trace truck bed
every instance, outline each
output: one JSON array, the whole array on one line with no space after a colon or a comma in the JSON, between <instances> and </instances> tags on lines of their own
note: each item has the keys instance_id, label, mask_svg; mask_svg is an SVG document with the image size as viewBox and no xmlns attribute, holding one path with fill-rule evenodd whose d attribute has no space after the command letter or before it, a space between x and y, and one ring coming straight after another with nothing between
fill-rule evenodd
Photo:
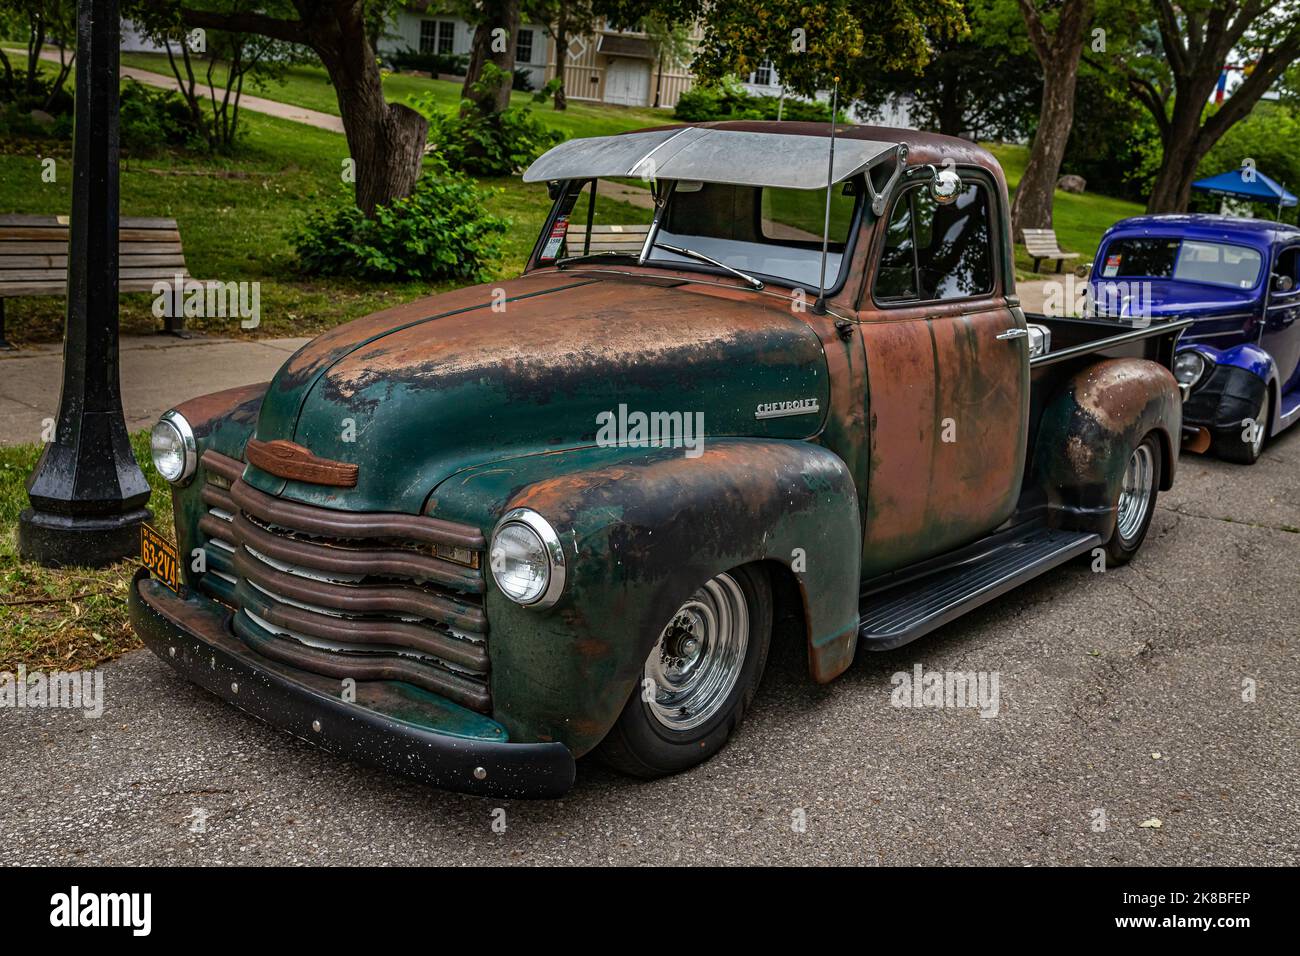
<instances>
[{"instance_id":1,"label":"truck bed","mask_svg":"<svg viewBox=\"0 0 1300 956\"><path fill-rule=\"evenodd\" d=\"M1174 349L1181 332L1191 324L1191 320L1165 321L1134 320L1110 318L1061 318L1026 312L1027 323L1044 326L1051 331L1051 344L1047 354L1031 359L1031 368L1036 370L1049 366L1074 363L1078 359L1109 357L1139 357L1151 359L1167 366L1171 365Z\"/></svg>"}]
</instances>

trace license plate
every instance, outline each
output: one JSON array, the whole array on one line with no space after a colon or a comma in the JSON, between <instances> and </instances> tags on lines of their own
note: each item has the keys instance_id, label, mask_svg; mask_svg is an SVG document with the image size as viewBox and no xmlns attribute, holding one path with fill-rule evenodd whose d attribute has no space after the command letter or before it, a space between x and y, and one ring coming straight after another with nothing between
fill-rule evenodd
<instances>
[{"instance_id":1,"label":"license plate","mask_svg":"<svg viewBox=\"0 0 1300 956\"><path fill-rule=\"evenodd\" d=\"M149 570L154 577L175 592L179 592L180 584L179 558L177 549L159 533L147 524L141 524L141 561L145 568Z\"/></svg>"}]
</instances>

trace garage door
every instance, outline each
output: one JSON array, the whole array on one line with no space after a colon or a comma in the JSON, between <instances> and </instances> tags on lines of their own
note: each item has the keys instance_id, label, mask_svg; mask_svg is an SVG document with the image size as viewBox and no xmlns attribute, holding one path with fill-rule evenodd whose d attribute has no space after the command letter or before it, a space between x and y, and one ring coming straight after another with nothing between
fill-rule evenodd
<instances>
[{"instance_id":1,"label":"garage door","mask_svg":"<svg viewBox=\"0 0 1300 956\"><path fill-rule=\"evenodd\" d=\"M650 76L650 62L641 59L623 58L616 58L611 60L606 72L604 101L608 103L631 106L644 106L649 104Z\"/></svg>"}]
</instances>

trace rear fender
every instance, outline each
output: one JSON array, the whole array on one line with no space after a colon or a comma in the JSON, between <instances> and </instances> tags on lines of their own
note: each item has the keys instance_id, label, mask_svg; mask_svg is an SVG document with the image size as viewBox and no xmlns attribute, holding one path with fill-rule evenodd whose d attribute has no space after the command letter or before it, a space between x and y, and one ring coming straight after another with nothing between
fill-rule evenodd
<instances>
[{"instance_id":1,"label":"rear fender","mask_svg":"<svg viewBox=\"0 0 1300 956\"><path fill-rule=\"evenodd\" d=\"M1159 489L1166 490L1172 486L1179 449L1181 425L1181 395L1171 371L1156 362L1131 357L1103 360L1080 370L1063 383L1044 409L1034 452L1034 479L1045 493L1049 508L1049 521L1053 526L1099 533L1106 540L1115 525L1115 507L1128 458L1146 435L1154 432L1160 440L1162 455Z\"/></svg>"},{"instance_id":2,"label":"rear fender","mask_svg":"<svg viewBox=\"0 0 1300 956\"><path fill-rule=\"evenodd\" d=\"M754 561L778 562L793 573L802 597L810 669L816 681L830 680L852 661L856 639L861 532L855 485L842 459L824 448L801 441L720 439L707 441L699 457L687 458L681 449L589 448L493 463L452 476L437 487L425 510L440 517L475 521L488 532L510 508L531 508L552 524L562 543L567 569L566 588L555 607L539 611L517 605L502 594L488 574L487 606L495 715L516 740L561 740L579 755L602 740L642 675L645 659L674 611L698 588L716 574Z\"/></svg>"}]
</instances>

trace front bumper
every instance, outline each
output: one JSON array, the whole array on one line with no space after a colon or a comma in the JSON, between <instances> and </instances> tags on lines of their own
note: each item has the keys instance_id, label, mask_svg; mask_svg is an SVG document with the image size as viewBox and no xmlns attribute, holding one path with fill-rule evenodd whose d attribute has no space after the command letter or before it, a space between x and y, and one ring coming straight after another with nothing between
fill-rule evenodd
<instances>
[{"instance_id":1,"label":"front bumper","mask_svg":"<svg viewBox=\"0 0 1300 956\"><path fill-rule=\"evenodd\" d=\"M130 584L129 609L133 627L148 647L188 679L256 717L334 753L449 790L501 797L559 797L569 790L575 778L575 759L561 743L509 743L504 729L494 721L413 686L389 680L355 684L355 702L343 699L341 681L289 667L256 654L231 633L229 609L200 595L176 595L141 569Z\"/></svg>"}]
</instances>

